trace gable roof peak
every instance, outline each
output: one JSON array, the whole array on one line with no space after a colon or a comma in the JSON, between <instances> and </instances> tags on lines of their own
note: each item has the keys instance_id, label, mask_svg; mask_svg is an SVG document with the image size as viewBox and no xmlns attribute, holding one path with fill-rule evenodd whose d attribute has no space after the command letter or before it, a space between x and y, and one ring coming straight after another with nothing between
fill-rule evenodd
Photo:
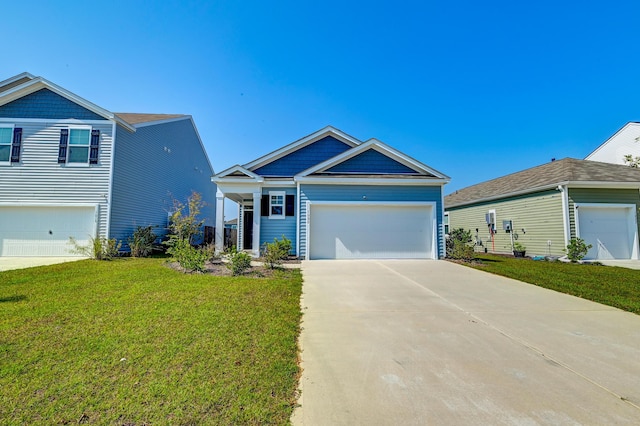
<instances>
[{"instance_id":1,"label":"gable roof peak","mask_svg":"<svg viewBox=\"0 0 640 426\"><path fill-rule=\"evenodd\" d=\"M361 144L361 141L332 126L328 125L323 128L293 142L285 146L248 163L243 166L248 169L254 170L294 152L326 137L331 136L351 147L357 146Z\"/></svg>"},{"instance_id":2,"label":"gable roof peak","mask_svg":"<svg viewBox=\"0 0 640 426\"><path fill-rule=\"evenodd\" d=\"M36 77L31 74L27 72L24 72L17 75L4 80L0 82L0 93L8 90L12 88L25 83L36 78Z\"/></svg>"}]
</instances>

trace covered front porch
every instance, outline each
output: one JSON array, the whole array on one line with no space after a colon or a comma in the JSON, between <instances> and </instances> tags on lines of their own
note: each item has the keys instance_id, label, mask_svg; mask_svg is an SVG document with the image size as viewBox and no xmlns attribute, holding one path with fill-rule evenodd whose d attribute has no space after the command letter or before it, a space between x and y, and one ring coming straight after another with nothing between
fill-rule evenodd
<instances>
[{"instance_id":1,"label":"covered front porch","mask_svg":"<svg viewBox=\"0 0 640 426\"><path fill-rule=\"evenodd\" d=\"M224 229L225 199L228 199L238 204L238 210L237 239L236 246L237 250L241 250L250 251L253 257L259 257L260 251L260 220L261 200L262 196L261 189L257 187L257 192L225 192L218 186L216 197L216 207L215 248L218 253L224 251Z\"/></svg>"},{"instance_id":2,"label":"covered front porch","mask_svg":"<svg viewBox=\"0 0 640 426\"><path fill-rule=\"evenodd\" d=\"M238 204L238 235L236 249L250 251L253 257L260 257L260 217L262 198L262 190L263 178L240 166L235 166L211 178L217 186L216 205L215 248L218 253L222 252L224 248L224 224L225 198Z\"/></svg>"}]
</instances>

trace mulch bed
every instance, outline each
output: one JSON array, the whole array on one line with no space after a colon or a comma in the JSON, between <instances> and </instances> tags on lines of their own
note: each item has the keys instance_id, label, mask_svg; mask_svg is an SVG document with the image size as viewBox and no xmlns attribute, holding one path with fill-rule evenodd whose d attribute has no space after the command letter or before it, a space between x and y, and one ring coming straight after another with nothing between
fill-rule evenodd
<instances>
[{"instance_id":1,"label":"mulch bed","mask_svg":"<svg viewBox=\"0 0 640 426\"><path fill-rule=\"evenodd\" d=\"M215 260L206 262L203 274L218 276L232 276L231 270L226 266L228 265L221 260ZM246 270L241 276L259 278L272 277L276 271L263 265L255 265ZM178 262L172 261L166 263L167 265L174 270L181 272L193 274L200 274L200 272L192 272L186 271L180 266ZM290 258L283 261L283 264L288 264L293 265L301 263L299 259L291 256ZM262 263L262 259L259 258L254 261Z\"/></svg>"}]
</instances>

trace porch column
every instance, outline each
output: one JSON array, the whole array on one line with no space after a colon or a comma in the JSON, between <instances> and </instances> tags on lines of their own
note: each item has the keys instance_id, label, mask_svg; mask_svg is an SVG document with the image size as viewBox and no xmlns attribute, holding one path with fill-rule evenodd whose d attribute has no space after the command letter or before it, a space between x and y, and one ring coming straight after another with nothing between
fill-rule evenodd
<instances>
[{"instance_id":1,"label":"porch column","mask_svg":"<svg viewBox=\"0 0 640 426\"><path fill-rule=\"evenodd\" d=\"M254 257L259 257L260 253L260 231L261 209L261 204L262 192L253 192L253 228L252 253Z\"/></svg>"},{"instance_id":2,"label":"porch column","mask_svg":"<svg viewBox=\"0 0 640 426\"><path fill-rule=\"evenodd\" d=\"M224 249L224 201L225 197L223 192L218 189L216 195L216 214L215 237L215 253L221 253Z\"/></svg>"}]
</instances>

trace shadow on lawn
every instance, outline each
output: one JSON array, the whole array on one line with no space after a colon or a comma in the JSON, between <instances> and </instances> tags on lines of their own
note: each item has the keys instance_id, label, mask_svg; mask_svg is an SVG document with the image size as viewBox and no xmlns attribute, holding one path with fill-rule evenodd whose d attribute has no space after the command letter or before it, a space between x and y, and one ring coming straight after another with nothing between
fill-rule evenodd
<instances>
[{"instance_id":1,"label":"shadow on lawn","mask_svg":"<svg viewBox=\"0 0 640 426\"><path fill-rule=\"evenodd\" d=\"M22 301L27 300L27 297L24 295L14 295L16 296L0 297L0 303L7 302L18 302Z\"/></svg>"}]
</instances>

